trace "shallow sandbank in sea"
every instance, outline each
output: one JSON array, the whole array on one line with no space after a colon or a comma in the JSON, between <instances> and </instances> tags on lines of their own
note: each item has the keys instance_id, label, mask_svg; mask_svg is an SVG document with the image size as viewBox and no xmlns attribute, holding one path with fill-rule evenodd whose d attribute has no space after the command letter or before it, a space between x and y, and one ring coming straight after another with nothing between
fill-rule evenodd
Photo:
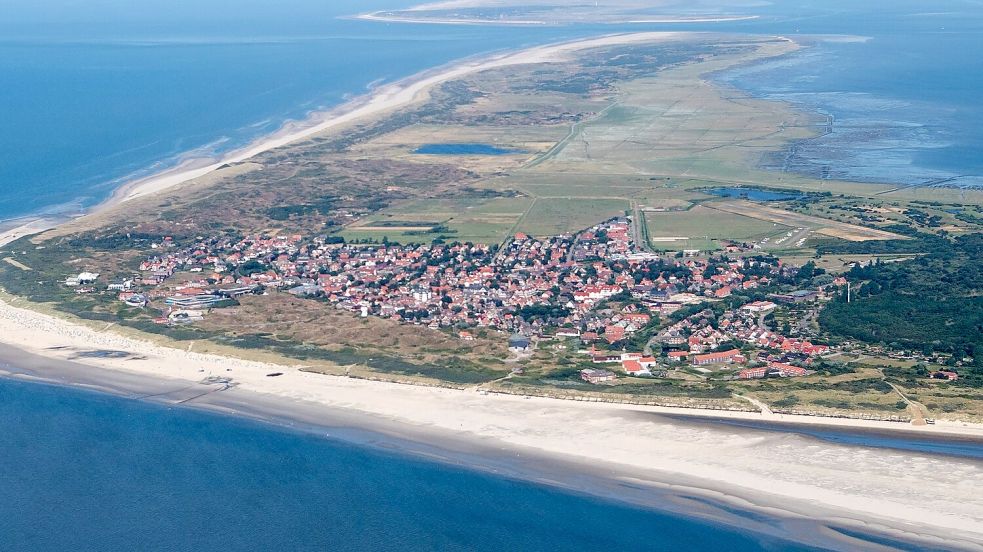
<instances>
[{"instance_id":1,"label":"shallow sandbank in sea","mask_svg":"<svg viewBox=\"0 0 983 552\"><path fill-rule=\"evenodd\" d=\"M791 434L769 434L652 416L661 409L508 396L317 375L300 371L296 367L276 366L157 346L0 303L0 334L2 341L20 348L0 350L11 366L7 371L66 384L75 384L154 400L222 411L320 432L366 444L403 449L414 454L641 505L672 509L736 525L761 524L753 530L786 537L793 533L828 548L832 526L863 533L882 533L908 542L923 539L936 546L983 547L983 494L978 483L983 465L971 460L822 443ZM759 512L770 519L764 522L741 518L740 513ZM201 383L207 378L230 378L233 389L219 382ZM859 544L851 541L837 549L857 549ZM979 432L979 428L964 427L963 433Z\"/></svg>"}]
</instances>

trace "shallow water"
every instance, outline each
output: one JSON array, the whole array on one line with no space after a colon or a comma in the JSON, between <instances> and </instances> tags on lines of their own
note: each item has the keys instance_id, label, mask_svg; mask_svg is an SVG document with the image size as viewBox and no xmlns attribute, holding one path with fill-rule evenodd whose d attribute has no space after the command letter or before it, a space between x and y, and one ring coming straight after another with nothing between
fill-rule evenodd
<instances>
[{"instance_id":1,"label":"shallow water","mask_svg":"<svg viewBox=\"0 0 983 552\"><path fill-rule=\"evenodd\" d=\"M779 201L796 199L802 197L800 194L781 192L750 188L733 187L731 188L715 188L707 190L707 193L723 197L740 198L746 198L755 201Z\"/></svg>"},{"instance_id":2,"label":"shallow water","mask_svg":"<svg viewBox=\"0 0 983 552\"><path fill-rule=\"evenodd\" d=\"M447 143L443 144L425 144L414 151L413 153L435 155L470 155L493 156L522 153L522 150L502 148L487 144L473 143Z\"/></svg>"},{"instance_id":3,"label":"shallow water","mask_svg":"<svg viewBox=\"0 0 983 552\"><path fill-rule=\"evenodd\" d=\"M897 431L815 425L811 426L774 422L717 418L711 421L716 425L745 428L764 431L800 435L831 443L858 446L869 448L880 448L937 455L983 460L983 440L953 436L916 434L908 433L900 434L901 428ZM681 417L680 419L692 420L692 418Z\"/></svg>"}]
</instances>

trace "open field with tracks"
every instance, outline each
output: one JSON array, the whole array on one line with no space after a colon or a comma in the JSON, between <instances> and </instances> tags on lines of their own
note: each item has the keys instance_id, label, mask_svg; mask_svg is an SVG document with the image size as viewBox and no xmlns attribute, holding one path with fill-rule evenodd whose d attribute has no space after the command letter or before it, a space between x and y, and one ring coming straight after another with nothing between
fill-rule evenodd
<instances>
[{"instance_id":1,"label":"open field with tracks","mask_svg":"<svg viewBox=\"0 0 983 552\"><path fill-rule=\"evenodd\" d=\"M489 199L469 198L465 199L417 200L405 203L366 218L345 228L340 234L347 240L364 240L377 242L385 238L392 242L407 243L428 243L437 238L476 243L500 243L513 232L517 224L533 204L534 199L526 197L500 197Z\"/></svg>"},{"instance_id":2,"label":"open field with tracks","mask_svg":"<svg viewBox=\"0 0 983 552\"><path fill-rule=\"evenodd\" d=\"M722 201L704 204L709 208L726 214L743 216L791 227L809 227L816 233L835 238L853 241L903 239L900 235L885 231L858 225L844 223L792 212L748 201Z\"/></svg>"},{"instance_id":3,"label":"open field with tracks","mask_svg":"<svg viewBox=\"0 0 983 552\"><path fill-rule=\"evenodd\" d=\"M736 214L718 212L710 208L698 205L686 211L650 212L644 213L650 242L655 249L667 249L671 250L688 249L710 250L721 248L721 240L752 241L785 233L789 227ZM683 240L669 239L683 237Z\"/></svg>"}]
</instances>

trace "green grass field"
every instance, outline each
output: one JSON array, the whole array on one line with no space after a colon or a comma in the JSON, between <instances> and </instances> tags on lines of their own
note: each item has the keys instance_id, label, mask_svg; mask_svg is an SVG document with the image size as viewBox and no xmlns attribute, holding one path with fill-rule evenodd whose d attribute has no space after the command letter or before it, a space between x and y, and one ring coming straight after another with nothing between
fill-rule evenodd
<instances>
[{"instance_id":1,"label":"green grass field","mask_svg":"<svg viewBox=\"0 0 983 552\"><path fill-rule=\"evenodd\" d=\"M516 224L533 203L533 199L526 197L505 197L489 199L477 199L469 198L434 200L418 200L394 206L382 212L364 219L340 232L346 240L380 242L385 236L390 242L405 243L428 243L437 238L453 241L481 243L501 243L512 232ZM425 221L443 225L447 229L434 232L404 231L399 228L400 221L415 222ZM385 224L391 228L382 228Z\"/></svg>"},{"instance_id":2,"label":"green grass field","mask_svg":"<svg viewBox=\"0 0 983 552\"><path fill-rule=\"evenodd\" d=\"M529 212L519 223L517 229L533 236L548 236L574 232L616 216L623 215L630 206L629 201L618 199L582 199L549 198L538 199Z\"/></svg>"},{"instance_id":3,"label":"green grass field","mask_svg":"<svg viewBox=\"0 0 983 552\"><path fill-rule=\"evenodd\" d=\"M716 211L700 206L696 206L687 211L655 213L651 212L645 213L645 219L652 246L656 249L665 250L698 249L704 250L720 248L720 240L754 240L786 232L788 227L734 214ZM662 240L658 238L687 238L679 240Z\"/></svg>"}]
</instances>

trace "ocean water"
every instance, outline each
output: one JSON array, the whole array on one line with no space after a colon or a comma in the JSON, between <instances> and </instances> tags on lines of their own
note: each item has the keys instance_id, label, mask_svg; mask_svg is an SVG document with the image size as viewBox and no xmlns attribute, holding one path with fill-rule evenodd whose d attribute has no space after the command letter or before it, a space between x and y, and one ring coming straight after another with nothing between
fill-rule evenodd
<instances>
[{"instance_id":1,"label":"ocean water","mask_svg":"<svg viewBox=\"0 0 983 552\"><path fill-rule=\"evenodd\" d=\"M649 510L644 510L539 486L225 416L146 403L103 394L41 384L0 379L0 547L5 551L243 551L300 550L322 551L443 550L448 551L677 550L704 551L811 550L786 541Z\"/></svg>"},{"instance_id":2,"label":"ocean water","mask_svg":"<svg viewBox=\"0 0 983 552\"><path fill-rule=\"evenodd\" d=\"M208 0L203 2L103 0L96 2L0 0L0 220L42 212L76 213L106 198L122 182L164 170L187 158L216 156L240 147L314 111L330 108L371 88L462 57L589 34L589 29L529 29L390 25L337 18L373 9L411 5L411 1L293 0L278 2Z\"/></svg>"}]
</instances>

